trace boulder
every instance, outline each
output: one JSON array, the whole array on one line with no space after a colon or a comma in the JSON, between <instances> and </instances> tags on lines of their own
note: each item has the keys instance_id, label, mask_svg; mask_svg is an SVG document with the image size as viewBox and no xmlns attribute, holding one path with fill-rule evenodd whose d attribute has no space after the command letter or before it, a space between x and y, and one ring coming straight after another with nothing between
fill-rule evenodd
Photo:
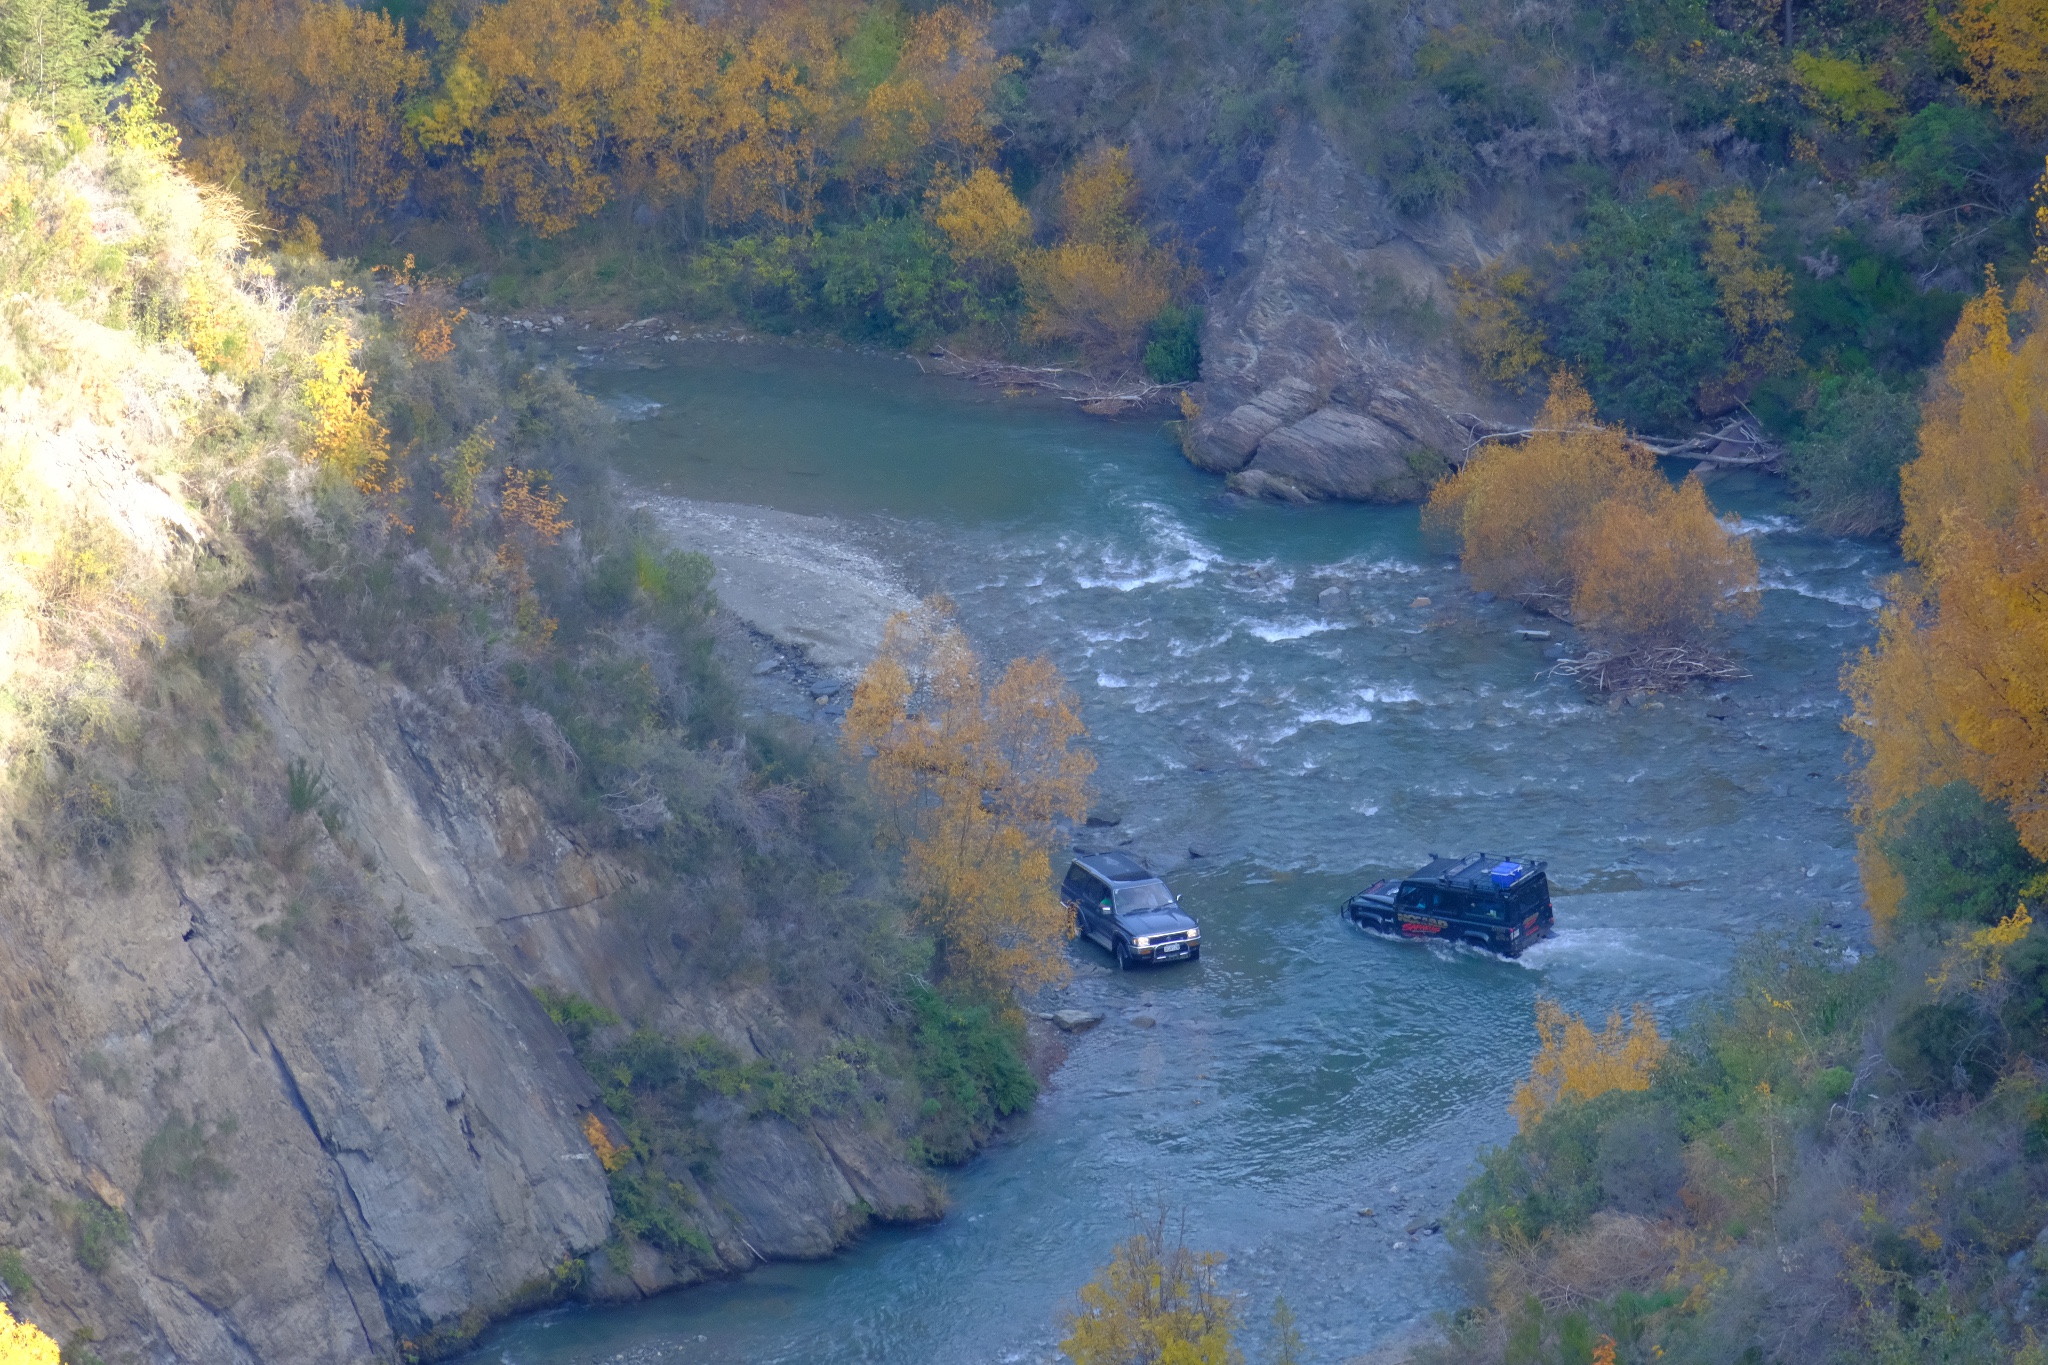
<instances>
[{"instance_id":1,"label":"boulder","mask_svg":"<svg viewBox=\"0 0 2048 1365\"><path fill-rule=\"evenodd\" d=\"M1407 458L1415 443L1403 433L1373 417L1332 404L1266 436L1260 443L1250 468L1286 482L1314 496L1372 502L1416 501L1427 494L1428 483L1419 470L1444 464L1440 456L1427 459L1418 467Z\"/></svg>"},{"instance_id":2,"label":"boulder","mask_svg":"<svg viewBox=\"0 0 2048 1365\"><path fill-rule=\"evenodd\" d=\"M1314 388L1300 378L1290 375L1212 420L1199 417L1184 429L1183 448L1190 462L1207 471L1226 474L1236 472L1250 462L1261 440L1273 431L1307 416L1320 402Z\"/></svg>"},{"instance_id":3,"label":"boulder","mask_svg":"<svg viewBox=\"0 0 2048 1365\"><path fill-rule=\"evenodd\" d=\"M1070 1033L1084 1032L1101 1023L1105 1016L1101 1011L1074 1009L1064 1009L1051 1013L1050 1020L1062 1031Z\"/></svg>"}]
</instances>

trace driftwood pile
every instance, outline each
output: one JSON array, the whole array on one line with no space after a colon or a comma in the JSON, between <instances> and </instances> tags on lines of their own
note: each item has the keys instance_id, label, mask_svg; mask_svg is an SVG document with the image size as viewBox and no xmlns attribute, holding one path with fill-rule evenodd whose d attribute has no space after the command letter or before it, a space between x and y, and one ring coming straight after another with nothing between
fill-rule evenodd
<instances>
[{"instance_id":1,"label":"driftwood pile","mask_svg":"<svg viewBox=\"0 0 2048 1365\"><path fill-rule=\"evenodd\" d=\"M1078 370L1054 366L1028 366L963 356L941 348L918 362L922 369L1012 390L1037 390L1076 404L1091 414L1112 416L1176 402L1186 384L1156 384L1146 380L1103 379Z\"/></svg>"},{"instance_id":2,"label":"driftwood pile","mask_svg":"<svg viewBox=\"0 0 2048 1365\"><path fill-rule=\"evenodd\" d=\"M1577 658L1560 659L1547 673L1577 680L1594 691L1614 693L1680 691L1695 680L1727 681L1748 678L1750 674L1728 659L1710 651L1682 646L1664 646L1620 654L1595 648Z\"/></svg>"}]
</instances>

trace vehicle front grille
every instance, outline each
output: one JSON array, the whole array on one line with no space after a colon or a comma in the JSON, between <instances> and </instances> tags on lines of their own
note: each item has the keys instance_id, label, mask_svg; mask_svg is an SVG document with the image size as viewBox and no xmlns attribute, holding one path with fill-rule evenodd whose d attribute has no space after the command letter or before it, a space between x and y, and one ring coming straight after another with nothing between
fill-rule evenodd
<instances>
[{"instance_id":1,"label":"vehicle front grille","mask_svg":"<svg viewBox=\"0 0 2048 1365\"><path fill-rule=\"evenodd\" d=\"M1149 941L1155 946L1161 946L1171 943L1186 940L1189 936L1187 930L1160 935L1152 936Z\"/></svg>"}]
</instances>

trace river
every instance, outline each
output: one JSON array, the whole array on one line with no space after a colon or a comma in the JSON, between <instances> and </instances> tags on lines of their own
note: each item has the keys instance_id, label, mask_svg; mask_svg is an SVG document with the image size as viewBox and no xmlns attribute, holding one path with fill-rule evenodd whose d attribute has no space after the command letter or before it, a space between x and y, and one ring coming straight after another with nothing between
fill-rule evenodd
<instances>
[{"instance_id":1,"label":"river","mask_svg":"<svg viewBox=\"0 0 2048 1365\"><path fill-rule=\"evenodd\" d=\"M596 362L581 381L626 416L616 467L657 512L686 498L816 515L908 591L949 593L986 658L1050 653L1079 695L1099 761L1099 807L1121 822L1090 833L1151 860L1203 920L1205 958L1193 966L1121 974L1090 944L1073 947L1074 983L1054 1001L1105 1009L1010 1140L949 1175L951 1214L933 1228L880 1231L829 1263L786 1265L624 1309L561 1308L494 1329L472 1359L520 1365L590 1362L945 1365L1053 1360L1060 1312L1145 1205L1183 1208L1191 1243L1227 1256L1226 1285L1243 1297L1253 1362L1275 1294L1287 1298L1314 1362L1344 1361L1458 1302L1444 1239L1404 1231L1443 1212L1483 1148L1513 1131L1504 1107L1534 1048L1533 1005L1545 993L1584 1013L1646 999L1669 1025L1721 978L1744 937L1777 924L1854 944L1865 932L1847 812L1840 664L1872 636L1877 580L1896 566L1889 550L1803 531L1773 479L1732 475L1709 492L1755 541L1766 588L1758 615L1731 633L1751 680L1635 705L1590 701L1575 685L1543 676L1545 646L1515 633L1550 624L1472 594L1409 507L1287 507L1241 502L1186 464L1156 422L1110 422L924 375L906 360L764 346L694 343L668 348L652 369ZM1559 933L1516 962L1366 936L1339 921L1337 903L1376 876L1410 870L1430 853L1482 849L1548 858Z\"/></svg>"}]
</instances>

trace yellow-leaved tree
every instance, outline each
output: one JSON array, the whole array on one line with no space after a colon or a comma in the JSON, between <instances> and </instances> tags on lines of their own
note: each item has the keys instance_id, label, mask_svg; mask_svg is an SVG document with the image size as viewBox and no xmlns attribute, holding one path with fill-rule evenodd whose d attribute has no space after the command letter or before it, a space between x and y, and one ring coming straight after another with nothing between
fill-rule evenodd
<instances>
[{"instance_id":1,"label":"yellow-leaved tree","mask_svg":"<svg viewBox=\"0 0 2048 1365\"><path fill-rule=\"evenodd\" d=\"M1171 1224L1163 1210L1147 1220L1115 1250L1109 1263L1080 1291L1080 1308L1068 1315L1060 1348L1075 1365L1241 1365L1242 1355L1233 1342L1238 1319L1234 1300L1217 1284L1221 1256L1193 1251L1186 1245L1184 1228Z\"/></svg>"},{"instance_id":2,"label":"yellow-leaved tree","mask_svg":"<svg viewBox=\"0 0 2048 1365\"><path fill-rule=\"evenodd\" d=\"M1458 541L1464 570L1478 588L1539 605L1564 606L1571 601L1577 576L1571 551L1573 538L1604 501L1616 497L1642 501L1659 478L1651 457L1620 428L1597 423L1591 398L1573 376L1560 371L1526 441L1492 444L1479 448L1456 475L1437 484L1425 509L1425 525Z\"/></svg>"},{"instance_id":3,"label":"yellow-leaved tree","mask_svg":"<svg viewBox=\"0 0 2048 1365\"><path fill-rule=\"evenodd\" d=\"M342 476L365 493L381 492L383 474L389 457L388 432L372 411L371 381L354 362L361 344L344 320L329 319L322 342L312 358L313 371L303 382L301 392L310 438L304 458Z\"/></svg>"},{"instance_id":4,"label":"yellow-leaved tree","mask_svg":"<svg viewBox=\"0 0 2048 1365\"><path fill-rule=\"evenodd\" d=\"M1701 260L1717 289L1719 308L1735 341L1736 352L1726 372L1702 385L1701 404L1707 412L1727 409L1755 381L1783 372L1795 358L1784 328L1791 318L1789 274L1765 260L1761 249L1770 232L1751 191L1739 188L1704 214L1709 237Z\"/></svg>"},{"instance_id":5,"label":"yellow-leaved tree","mask_svg":"<svg viewBox=\"0 0 2048 1365\"><path fill-rule=\"evenodd\" d=\"M2007 296L1994 280L1963 312L1923 407L1919 457L1902 470L1903 547L1917 567L1891 583L1877 643L1846 670L1845 683L1856 708L1847 725L1866 745L1857 803L1865 885L1881 924L1895 913L1903 885L1880 849L1892 819L1920 791L1962 780L2007 809L2027 850L2048 857L2048 633L2048 400L2048 292L2030 278Z\"/></svg>"},{"instance_id":6,"label":"yellow-leaved tree","mask_svg":"<svg viewBox=\"0 0 2048 1365\"><path fill-rule=\"evenodd\" d=\"M1696 645L1725 613L1755 610L1758 576L1753 550L1712 512L1696 479L1673 489L1646 450L1619 428L1597 423L1591 400L1574 378L1560 372L1529 436L1519 444L1492 444L1476 452L1457 474L1437 485L1424 512L1426 527L1459 541L1463 569L1477 586L1571 618L1620 651L1631 652Z\"/></svg>"},{"instance_id":7,"label":"yellow-leaved tree","mask_svg":"<svg viewBox=\"0 0 2048 1365\"><path fill-rule=\"evenodd\" d=\"M60 1352L56 1342L31 1323L15 1320L5 1303L0 1303L0 1365L59 1365Z\"/></svg>"},{"instance_id":8,"label":"yellow-leaved tree","mask_svg":"<svg viewBox=\"0 0 2048 1365\"><path fill-rule=\"evenodd\" d=\"M1603 501L1577 530L1569 545L1577 580L1571 598L1572 620L1594 633L1633 648L1681 647L1706 637L1724 612L1754 613L1759 601L1757 563L1749 540L1738 536L1711 511L1699 480L1691 476L1675 489L1660 478L1638 497L1613 497Z\"/></svg>"},{"instance_id":9,"label":"yellow-leaved tree","mask_svg":"<svg viewBox=\"0 0 2048 1365\"><path fill-rule=\"evenodd\" d=\"M1588 1100L1613 1091L1641 1091L1650 1088L1655 1069L1669 1050L1647 1005L1636 1003L1625 1022L1618 1010L1611 1012L1602 1030L1596 1034L1583 1018L1569 1013L1555 1000L1540 997L1536 1006L1536 1025L1541 1044L1527 1080L1517 1089L1509 1107L1524 1132L1560 1103Z\"/></svg>"},{"instance_id":10,"label":"yellow-leaved tree","mask_svg":"<svg viewBox=\"0 0 2048 1365\"><path fill-rule=\"evenodd\" d=\"M1102 150L1069 173L1061 188L1060 241L1053 246L1027 253L1019 263L1029 304L1025 331L1032 340L1073 346L1092 363L1107 368L1128 366L1135 358L1146 329L1186 285L1186 271L1173 247L1157 243L1137 215L1137 187L1125 148Z\"/></svg>"},{"instance_id":11,"label":"yellow-leaved tree","mask_svg":"<svg viewBox=\"0 0 2048 1365\"><path fill-rule=\"evenodd\" d=\"M901 192L912 173L935 162L955 175L990 158L995 150L992 104L996 81L1017 65L1015 58L998 58L988 35L987 13L945 5L910 19L893 71L869 91L858 116L858 136L848 159L851 175L890 195Z\"/></svg>"},{"instance_id":12,"label":"yellow-leaved tree","mask_svg":"<svg viewBox=\"0 0 2048 1365\"><path fill-rule=\"evenodd\" d=\"M1031 216L1018 200L1007 181L990 167L980 167L962 181L945 186L937 196L932 219L945 235L952 256L970 269L1012 269L1028 243L1031 231Z\"/></svg>"},{"instance_id":13,"label":"yellow-leaved tree","mask_svg":"<svg viewBox=\"0 0 2048 1365\"><path fill-rule=\"evenodd\" d=\"M889 621L881 651L858 683L841 735L848 751L866 760L871 783L895 811L906 849L906 883L916 896L915 922L936 941L942 973L966 986L991 992L1027 990L1063 979L1068 967L1061 948L1073 927L1054 890L1050 859L1058 820L1082 815L1094 758L1076 743L1085 734L1073 697L1049 659L1014 659L992 686L984 684L980 661L956 622L952 603L936 598Z\"/></svg>"},{"instance_id":14,"label":"yellow-leaved tree","mask_svg":"<svg viewBox=\"0 0 2048 1365\"><path fill-rule=\"evenodd\" d=\"M2022 133L2037 134L2048 129L2048 0L1966 0L1943 25L1961 52L1970 77L1965 89L1972 98L1996 106Z\"/></svg>"}]
</instances>

